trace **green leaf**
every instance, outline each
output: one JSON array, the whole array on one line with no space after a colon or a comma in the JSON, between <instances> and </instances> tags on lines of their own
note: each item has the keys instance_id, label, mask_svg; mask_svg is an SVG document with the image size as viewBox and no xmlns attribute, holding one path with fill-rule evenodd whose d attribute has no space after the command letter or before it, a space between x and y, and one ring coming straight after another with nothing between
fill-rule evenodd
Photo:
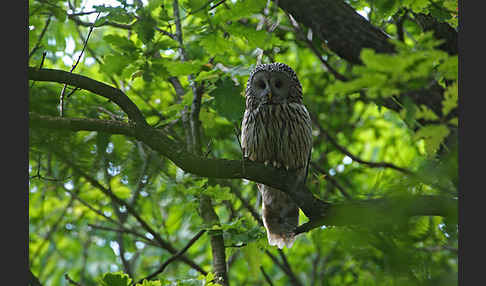
<instances>
[{"instance_id":1,"label":"green leaf","mask_svg":"<svg viewBox=\"0 0 486 286\"><path fill-rule=\"evenodd\" d=\"M214 17L215 21L224 23L229 20L234 20L243 18L248 17L252 15L261 11L266 5L266 1L254 0L240 0L233 4L228 3L230 9L218 9Z\"/></svg>"},{"instance_id":2,"label":"green leaf","mask_svg":"<svg viewBox=\"0 0 486 286\"><path fill-rule=\"evenodd\" d=\"M210 34L204 35L199 39L200 44L208 54L223 54L232 50L234 44L221 36L218 35L218 33L212 33Z\"/></svg>"},{"instance_id":3,"label":"green leaf","mask_svg":"<svg viewBox=\"0 0 486 286\"><path fill-rule=\"evenodd\" d=\"M453 109L457 107L458 103L458 82L456 81L455 83L448 87L444 94L444 99L442 103L442 111L444 116L445 116Z\"/></svg>"},{"instance_id":4,"label":"green leaf","mask_svg":"<svg viewBox=\"0 0 486 286\"><path fill-rule=\"evenodd\" d=\"M456 80L458 79L458 56L451 56L453 57L449 57L438 67L438 71L447 79Z\"/></svg>"},{"instance_id":5,"label":"green leaf","mask_svg":"<svg viewBox=\"0 0 486 286\"><path fill-rule=\"evenodd\" d=\"M437 120L439 119L438 115L434 113L431 109L424 105L421 105L419 109L417 111L415 115L415 119L423 119L431 121L433 120Z\"/></svg>"},{"instance_id":6,"label":"green leaf","mask_svg":"<svg viewBox=\"0 0 486 286\"><path fill-rule=\"evenodd\" d=\"M425 143L425 148L427 155L431 155L435 154L443 140L448 136L450 132L446 125L428 125L423 127L416 132L414 136L415 139L424 139Z\"/></svg>"},{"instance_id":7,"label":"green leaf","mask_svg":"<svg viewBox=\"0 0 486 286\"><path fill-rule=\"evenodd\" d=\"M104 286L129 286L132 280L128 275L120 271L121 272L117 272L105 273L103 276L101 280L101 285Z\"/></svg>"},{"instance_id":8,"label":"green leaf","mask_svg":"<svg viewBox=\"0 0 486 286\"><path fill-rule=\"evenodd\" d=\"M112 74L116 74L120 75L128 63L126 57L125 57L121 54L117 52L113 52L113 53L105 55L104 58L104 65L101 66L100 69L110 75Z\"/></svg>"},{"instance_id":9,"label":"green leaf","mask_svg":"<svg viewBox=\"0 0 486 286\"><path fill-rule=\"evenodd\" d=\"M222 79L216 82L216 88L210 94L214 99L214 107L218 113L226 118L231 121L238 121L243 115L245 107L245 102L244 98L241 94L242 90L242 86L236 86L232 80L228 77L223 77Z\"/></svg>"},{"instance_id":10,"label":"green leaf","mask_svg":"<svg viewBox=\"0 0 486 286\"><path fill-rule=\"evenodd\" d=\"M170 285L169 281L168 281L164 279L163 282L165 282L163 285L161 280L155 281L143 280L142 283L137 283L136 286L155 286Z\"/></svg>"},{"instance_id":11,"label":"green leaf","mask_svg":"<svg viewBox=\"0 0 486 286\"><path fill-rule=\"evenodd\" d=\"M141 41L145 44L149 43L153 39L155 34L155 30L157 23L152 17L149 12L148 12L144 10L141 10L146 12L141 12L140 18L134 25L134 29L138 36Z\"/></svg>"},{"instance_id":12,"label":"green leaf","mask_svg":"<svg viewBox=\"0 0 486 286\"><path fill-rule=\"evenodd\" d=\"M404 6L411 9L413 12L418 13L422 12L427 8L429 4L429 0L404 0L403 3Z\"/></svg>"},{"instance_id":13,"label":"green leaf","mask_svg":"<svg viewBox=\"0 0 486 286\"><path fill-rule=\"evenodd\" d=\"M127 23L133 20L134 16L126 11L124 8L120 7L114 7L102 5L95 5L92 7L96 10L94 11L103 12L108 12L108 15L100 17L98 20L100 23L96 23L97 25L101 24L101 21L103 22L111 20L112 21L123 23Z\"/></svg>"},{"instance_id":14,"label":"green leaf","mask_svg":"<svg viewBox=\"0 0 486 286\"><path fill-rule=\"evenodd\" d=\"M250 242L252 243L249 243L242 249L243 255L247 263L249 269L249 273L251 276L255 276L259 274L259 268L262 263L262 259L261 258L264 254L258 246L259 245L255 242Z\"/></svg>"},{"instance_id":15,"label":"green leaf","mask_svg":"<svg viewBox=\"0 0 486 286\"><path fill-rule=\"evenodd\" d=\"M203 194L210 196L213 199L219 201L227 200L231 200L234 198L234 194L231 191L229 187L223 187L218 184L219 185L209 185L205 190L204 188Z\"/></svg>"},{"instance_id":16,"label":"green leaf","mask_svg":"<svg viewBox=\"0 0 486 286\"><path fill-rule=\"evenodd\" d=\"M110 43L113 48L118 51L123 53L133 53L137 48L134 42L133 42L125 37L118 35L112 34L110 34L103 37L103 38L106 42Z\"/></svg>"},{"instance_id":17,"label":"green leaf","mask_svg":"<svg viewBox=\"0 0 486 286\"><path fill-rule=\"evenodd\" d=\"M270 33L265 30L260 30L258 31L251 27L247 27L241 24L234 23L226 29L231 34L232 38L234 36L245 38L248 49L252 50L256 48L267 49L272 47L275 45L281 44L281 41L272 33Z\"/></svg>"},{"instance_id":18,"label":"green leaf","mask_svg":"<svg viewBox=\"0 0 486 286\"><path fill-rule=\"evenodd\" d=\"M117 176L113 178L111 182L111 188L114 194L121 199L127 199L131 196L131 192L130 188L129 188L120 181L120 176Z\"/></svg>"},{"instance_id":19,"label":"green leaf","mask_svg":"<svg viewBox=\"0 0 486 286\"><path fill-rule=\"evenodd\" d=\"M201 62L197 61L183 62L177 61L163 60L162 63L168 72L173 76L185 76L198 73L201 69L203 65Z\"/></svg>"},{"instance_id":20,"label":"green leaf","mask_svg":"<svg viewBox=\"0 0 486 286\"><path fill-rule=\"evenodd\" d=\"M195 79L195 81L198 81L215 79L219 78L221 76L219 71L217 70L213 70L209 71L203 71L199 73L199 74Z\"/></svg>"},{"instance_id":21,"label":"green leaf","mask_svg":"<svg viewBox=\"0 0 486 286\"><path fill-rule=\"evenodd\" d=\"M58 20L58 21L62 23L65 22L65 21L67 17L67 13L64 9L57 7L53 7L55 6L51 7L51 11Z\"/></svg>"}]
</instances>

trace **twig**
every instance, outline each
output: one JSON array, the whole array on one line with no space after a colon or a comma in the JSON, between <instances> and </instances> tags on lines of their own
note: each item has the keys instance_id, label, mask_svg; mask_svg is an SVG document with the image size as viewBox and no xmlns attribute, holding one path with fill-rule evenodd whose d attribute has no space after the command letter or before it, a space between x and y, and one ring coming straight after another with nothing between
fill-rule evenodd
<instances>
[{"instance_id":1,"label":"twig","mask_svg":"<svg viewBox=\"0 0 486 286\"><path fill-rule=\"evenodd\" d=\"M283 249L278 249L279 254L284 264L288 271L288 276L289 274L291 278L295 285L302 285L302 284L298 278L292 270L284 253L282 250Z\"/></svg>"},{"instance_id":2,"label":"twig","mask_svg":"<svg viewBox=\"0 0 486 286\"><path fill-rule=\"evenodd\" d=\"M104 63L99 59L94 51L88 46L86 46L86 49L98 64L103 65ZM76 25L75 27L78 34L80 38L84 43L86 40L82 34L80 28L79 30L79 25ZM111 81L116 87L117 88L119 88L119 86L114 77L110 74L108 74L108 76ZM70 3L70 1L67 2Z\"/></svg>"},{"instance_id":3,"label":"twig","mask_svg":"<svg viewBox=\"0 0 486 286\"><path fill-rule=\"evenodd\" d=\"M81 12L71 13L66 16L70 17L74 17L79 16L90 15L95 13L99 13L99 11L93 10L95 11Z\"/></svg>"},{"instance_id":4,"label":"twig","mask_svg":"<svg viewBox=\"0 0 486 286\"><path fill-rule=\"evenodd\" d=\"M134 23L130 24L116 23L118 22L108 21L104 21L94 27L109 26L128 30L132 29ZM93 23L85 22L79 19L78 19L76 15L68 14L67 17L72 20L77 24L82 26L89 27L93 26L95 22Z\"/></svg>"},{"instance_id":5,"label":"twig","mask_svg":"<svg viewBox=\"0 0 486 286\"><path fill-rule=\"evenodd\" d=\"M90 28L82 49L81 52L73 66L71 68L70 73L72 73L79 63L80 60L85 50L89 39L92 32L94 28L94 25L96 22L101 13L102 12L99 12L95 20L92 24ZM64 84L60 97L60 116L63 117L64 113L64 95L66 90L67 84ZM77 90L75 89L70 93L68 97L73 93L73 92Z\"/></svg>"},{"instance_id":6,"label":"twig","mask_svg":"<svg viewBox=\"0 0 486 286\"><path fill-rule=\"evenodd\" d=\"M117 104L128 116L130 120L142 126L146 126L148 125L143 115L139 109L128 96L119 89L118 89L106 84L81 75L61 70L51 69L39 69L32 67L28 67L28 74L29 80L56 82L72 85L104 97Z\"/></svg>"},{"instance_id":7,"label":"twig","mask_svg":"<svg viewBox=\"0 0 486 286\"><path fill-rule=\"evenodd\" d=\"M49 241L51 237L57 229L62 221L65 217L65 215L70 207L71 207L74 201L72 197L66 206L63 210L61 214L58 218L54 223L44 238L42 242L38 247L31 257L31 261L34 261L46 243ZM29 263L32 264L32 263L33 262Z\"/></svg>"},{"instance_id":8,"label":"twig","mask_svg":"<svg viewBox=\"0 0 486 286\"><path fill-rule=\"evenodd\" d=\"M165 261L156 271L144 278L140 279L138 283L142 283L144 279L145 280L149 280L155 277L159 274L163 272L168 265L179 258L182 255L206 232L206 230L201 230L187 243L185 247Z\"/></svg>"},{"instance_id":9,"label":"twig","mask_svg":"<svg viewBox=\"0 0 486 286\"><path fill-rule=\"evenodd\" d=\"M43 29L41 32L41 33L36 44L29 54L28 58L30 59L33 54L39 49L41 41L44 36L51 21L52 17L50 14Z\"/></svg>"},{"instance_id":10,"label":"twig","mask_svg":"<svg viewBox=\"0 0 486 286\"><path fill-rule=\"evenodd\" d=\"M264 266L260 266L260 269L262 273L265 278L265 279L270 286L273 286L273 284L270 278L265 271L263 267Z\"/></svg>"},{"instance_id":11,"label":"twig","mask_svg":"<svg viewBox=\"0 0 486 286\"><path fill-rule=\"evenodd\" d=\"M385 162L372 162L364 160L356 156L349 151L344 147L338 144L337 140L330 135L319 123L317 118L315 114L311 113L311 117L314 122L318 127L319 131L326 136L330 143L334 145L340 152L346 155L356 162L367 165L373 168L390 168L399 171L408 175L412 175L415 174L411 171L401 167L399 167L391 163Z\"/></svg>"},{"instance_id":12,"label":"twig","mask_svg":"<svg viewBox=\"0 0 486 286\"><path fill-rule=\"evenodd\" d=\"M316 163L311 161L310 163L312 167L318 171L320 173L326 176L326 180L329 180L341 193L346 199L351 199L351 197L343 187L331 176L329 176L329 174Z\"/></svg>"},{"instance_id":13,"label":"twig","mask_svg":"<svg viewBox=\"0 0 486 286\"><path fill-rule=\"evenodd\" d=\"M260 216L256 210L250 205L248 201L244 198L243 197L239 190L230 186L231 188L232 193L241 201L243 205L250 213L255 220L262 226L263 226L263 222Z\"/></svg>"},{"instance_id":14,"label":"twig","mask_svg":"<svg viewBox=\"0 0 486 286\"><path fill-rule=\"evenodd\" d=\"M89 175L87 174L71 161L65 157L60 155L56 149L52 151L65 163L72 168L74 172L78 173L82 177L83 177L94 187L98 189L110 198L112 201L120 206L124 206L129 214L131 214L143 228L153 236L155 240L161 247L165 249L172 254L177 253L177 250L168 242L163 239L153 228L149 226L147 222L141 218L139 214L134 210L132 206L121 199L108 189L103 186L99 182ZM207 272L203 270L200 266L185 256L180 256L181 260L202 274L207 275Z\"/></svg>"},{"instance_id":15,"label":"twig","mask_svg":"<svg viewBox=\"0 0 486 286\"><path fill-rule=\"evenodd\" d=\"M292 271L280 262L279 261L270 251L266 250L265 251L265 252L271 259L290 279L291 284L295 286L302 286L301 282L298 279Z\"/></svg>"},{"instance_id":16,"label":"twig","mask_svg":"<svg viewBox=\"0 0 486 286\"><path fill-rule=\"evenodd\" d=\"M66 272L64 276L67 281L71 284L77 286L82 286L81 284L71 279L67 273Z\"/></svg>"},{"instance_id":17,"label":"twig","mask_svg":"<svg viewBox=\"0 0 486 286\"><path fill-rule=\"evenodd\" d=\"M96 229L113 232L120 233L128 234L132 234L137 237L144 241L146 243L153 246L160 246L152 240L142 234L139 233L131 229L126 228L121 225L118 224L120 228L114 228L105 226L90 224L88 224L88 226L94 229Z\"/></svg>"},{"instance_id":18,"label":"twig","mask_svg":"<svg viewBox=\"0 0 486 286\"><path fill-rule=\"evenodd\" d=\"M41 164L41 154L39 154L38 159L37 166L37 170L36 175L30 176L29 179L36 179L36 178L47 181L60 182L64 181L71 177L72 176L69 176L63 179L49 178L45 177L40 174Z\"/></svg>"},{"instance_id":19,"label":"twig","mask_svg":"<svg viewBox=\"0 0 486 286\"><path fill-rule=\"evenodd\" d=\"M40 70L42 68L45 60L45 58L47 54L48 53L44 51L42 55L42 57L39 67ZM30 89L32 89L36 81L33 81L30 87Z\"/></svg>"},{"instance_id":20,"label":"twig","mask_svg":"<svg viewBox=\"0 0 486 286\"><path fill-rule=\"evenodd\" d=\"M314 46L306 37L302 35L303 33L299 26L297 22L290 14L286 13L287 16L293 27L295 32L306 44L321 62L325 68L333 74L336 79L343 81L348 81L348 79L344 76L339 73L333 68L331 66L326 60L324 60L321 54Z\"/></svg>"},{"instance_id":21,"label":"twig","mask_svg":"<svg viewBox=\"0 0 486 286\"><path fill-rule=\"evenodd\" d=\"M42 285L37 277L33 274L31 270L29 268L29 281L28 285L31 286L42 286Z\"/></svg>"}]
</instances>

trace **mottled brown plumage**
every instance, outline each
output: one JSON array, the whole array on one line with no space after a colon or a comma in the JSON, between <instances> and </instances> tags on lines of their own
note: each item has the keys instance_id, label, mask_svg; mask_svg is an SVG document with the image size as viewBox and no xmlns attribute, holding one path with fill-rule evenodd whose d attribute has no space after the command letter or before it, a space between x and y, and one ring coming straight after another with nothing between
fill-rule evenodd
<instances>
[{"instance_id":1,"label":"mottled brown plumage","mask_svg":"<svg viewBox=\"0 0 486 286\"><path fill-rule=\"evenodd\" d=\"M242 124L241 142L244 156L251 160L271 164L276 167L297 170L297 180L305 180L312 143L311 119L303 102L302 87L294 71L287 65L280 63L258 65L252 72L248 80L246 90L246 108ZM291 247L295 239L293 232L298 223L298 207L287 194L277 189L261 184L256 184L262 196L262 217L267 233L268 240L270 245L276 245L281 249L284 245Z\"/></svg>"}]
</instances>

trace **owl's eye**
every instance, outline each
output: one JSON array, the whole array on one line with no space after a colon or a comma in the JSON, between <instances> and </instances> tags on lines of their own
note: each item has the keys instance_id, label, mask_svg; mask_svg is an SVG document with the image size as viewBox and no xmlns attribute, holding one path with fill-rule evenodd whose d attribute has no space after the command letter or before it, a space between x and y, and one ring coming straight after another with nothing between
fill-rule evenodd
<instances>
[{"instance_id":1,"label":"owl's eye","mask_svg":"<svg viewBox=\"0 0 486 286\"><path fill-rule=\"evenodd\" d=\"M266 86L264 81L263 80L259 80L258 82L257 80L257 86L262 89L264 89Z\"/></svg>"},{"instance_id":2,"label":"owl's eye","mask_svg":"<svg viewBox=\"0 0 486 286\"><path fill-rule=\"evenodd\" d=\"M277 88L281 88L282 86L282 81L280 80L276 80L275 83L275 87Z\"/></svg>"}]
</instances>

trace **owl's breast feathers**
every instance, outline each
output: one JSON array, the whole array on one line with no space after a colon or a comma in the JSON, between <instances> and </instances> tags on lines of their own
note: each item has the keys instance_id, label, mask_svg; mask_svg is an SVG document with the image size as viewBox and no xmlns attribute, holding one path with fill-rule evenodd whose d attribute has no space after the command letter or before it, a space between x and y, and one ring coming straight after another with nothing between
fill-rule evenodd
<instances>
[{"instance_id":1,"label":"owl's breast feathers","mask_svg":"<svg viewBox=\"0 0 486 286\"><path fill-rule=\"evenodd\" d=\"M310 117L307 110L303 104L297 103L288 103L277 105L261 105L254 109L246 109L242 124L241 143L246 157L253 161L264 162L272 163L275 167L284 167L292 169L305 168L312 145L312 134Z\"/></svg>"}]
</instances>

